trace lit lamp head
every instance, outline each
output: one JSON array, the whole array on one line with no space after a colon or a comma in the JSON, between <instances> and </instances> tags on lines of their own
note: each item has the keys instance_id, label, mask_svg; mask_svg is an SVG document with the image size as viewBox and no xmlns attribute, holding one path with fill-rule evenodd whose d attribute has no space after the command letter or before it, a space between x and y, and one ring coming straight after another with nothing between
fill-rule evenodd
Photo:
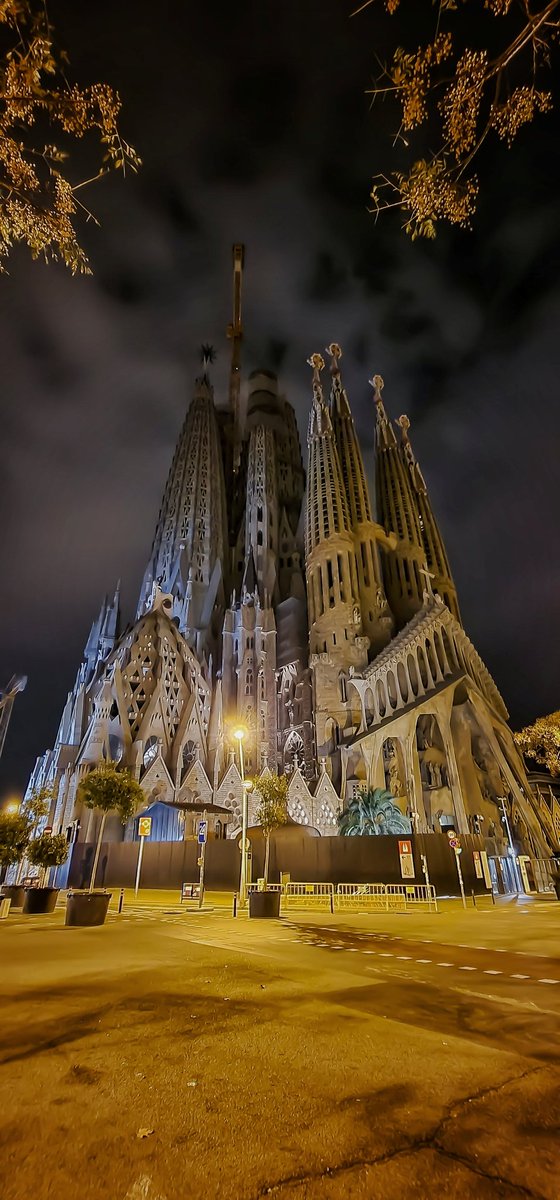
<instances>
[{"instance_id":1,"label":"lit lamp head","mask_svg":"<svg viewBox=\"0 0 560 1200\"><path fill-rule=\"evenodd\" d=\"M245 779L244 781L243 779L243 788L248 792L252 790L253 788L253 781L249 779Z\"/></svg>"},{"instance_id":2,"label":"lit lamp head","mask_svg":"<svg viewBox=\"0 0 560 1200\"><path fill-rule=\"evenodd\" d=\"M15 815L18 813L20 805L18 800L12 800L8 802L5 808L5 812L9 815Z\"/></svg>"},{"instance_id":3,"label":"lit lamp head","mask_svg":"<svg viewBox=\"0 0 560 1200\"><path fill-rule=\"evenodd\" d=\"M246 731L244 728L240 727L233 731L234 738L239 742L242 742L246 735Z\"/></svg>"}]
</instances>

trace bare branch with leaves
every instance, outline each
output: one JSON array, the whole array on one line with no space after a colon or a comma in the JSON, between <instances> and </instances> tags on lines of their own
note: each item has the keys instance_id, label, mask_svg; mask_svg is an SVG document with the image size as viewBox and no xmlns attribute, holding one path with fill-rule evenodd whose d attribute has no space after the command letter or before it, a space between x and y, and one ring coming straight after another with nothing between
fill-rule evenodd
<instances>
[{"instance_id":1,"label":"bare branch with leaves","mask_svg":"<svg viewBox=\"0 0 560 1200\"><path fill-rule=\"evenodd\" d=\"M552 92L540 86L544 68L549 68L560 31L560 0L530 6L529 0L366 0L353 12L354 17L374 4L383 5L390 18L411 4L425 8L426 40L409 53L398 45L369 93L374 101L393 96L400 104L400 122L394 141L413 153L419 138L437 148L414 159L407 170L376 174L370 193L376 215L388 208L400 207L404 215L404 230L412 237L435 237L437 224L442 220L468 228L477 205L480 182L471 165L491 133L511 147L521 128L552 107ZM469 45L475 25L478 46Z\"/></svg>"},{"instance_id":2,"label":"bare branch with leaves","mask_svg":"<svg viewBox=\"0 0 560 1200\"><path fill-rule=\"evenodd\" d=\"M122 139L117 125L121 104L118 94L105 82L80 87L66 79L67 55L57 47L45 6L37 0L0 0L0 260L7 257L16 243L24 242L34 257L63 262L73 272L91 273L86 255L79 243L75 224L79 211L88 219L96 219L77 196L77 190L114 169L135 171L141 163L135 149ZM68 146L92 133L102 150L99 164L90 180L72 182L62 168L69 156Z\"/></svg>"}]
</instances>

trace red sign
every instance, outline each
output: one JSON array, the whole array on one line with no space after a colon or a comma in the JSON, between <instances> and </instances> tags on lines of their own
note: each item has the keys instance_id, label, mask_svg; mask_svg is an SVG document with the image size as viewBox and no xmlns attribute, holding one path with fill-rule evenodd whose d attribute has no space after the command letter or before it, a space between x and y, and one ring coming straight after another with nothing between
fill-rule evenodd
<instances>
[{"instance_id":1,"label":"red sign","mask_svg":"<svg viewBox=\"0 0 560 1200\"><path fill-rule=\"evenodd\" d=\"M403 841L399 840L398 844L399 848L399 855L407 854L407 855L412 853L412 847L410 841Z\"/></svg>"}]
</instances>

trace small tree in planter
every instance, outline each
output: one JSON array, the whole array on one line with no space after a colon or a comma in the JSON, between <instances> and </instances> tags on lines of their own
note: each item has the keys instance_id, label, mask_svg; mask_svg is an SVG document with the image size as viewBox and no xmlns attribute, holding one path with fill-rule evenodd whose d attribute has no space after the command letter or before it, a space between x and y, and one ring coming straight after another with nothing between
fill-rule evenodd
<instances>
[{"instance_id":1,"label":"small tree in planter","mask_svg":"<svg viewBox=\"0 0 560 1200\"><path fill-rule=\"evenodd\" d=\"M93 892L95 879L107 815L112 811L118 814L123 825L132 817L139 807L146 805L146 797L140 785L128 770L120 767L115 762L108 762L93 771L82 779L78 788L77 799L89 808L102 812L102 817L99 829L89 890Z\"/></svg>"},{"instance_id":2,"label":"small tree in planter","mask_svg":"<svg viewBox=\"0 0 560 1200\"><path fill-rule=\"evenodd\" d=\"M5 868L12 866L24 857L31 835L31 828L28 820L19 813L14 815L0 812L0 867ZM2 893L10 898L14 907L21 907L24 899L23 889L18 884L10 885L3 884Z\"/></svg>"},{"instance_id":3,"label":"small tree in planter","mask_svg":"<svg viewBox=\"0 0 560 1200\"><path fill-rule=\"evenodd\" d=\"M52 867L62 865L68 857L69 848L65 835L55 835L44 833L30 841L27 851L27 857L30 863L41 868L39 887L27 889L24 906L24 913L48 913L54 910L59 892L59 888L46 886L47 871Z\"/></svg>"},{"instance_id":4,"label":"small tree in planter","mask_svg":"<svg viewBox=\"0 0 560 1200\"><path fill-rule=\"evenodd\" d=\"M265 777L258 782L259 805L257 811L257 820L260 824L265 838L264 893L252 893L249 902L250 917L275 917L279 916L280 893L267 893L270 850L270 837L273 832L288 821L287 801L288 781L286 776Z\"/></svg>"},{"instance_id":5,"label":"small tree in planter","mask_svg":"<svg viewBox=\"0 0 560 1200\"><path fill-rule=\"evenodd\" d=\"M37 789L33 789L29 795L23 801L20 808L20 814L29 824L29 839L34 838L38 829L42 822L48 815L52 804L58 799L58 790L53 786L47 785ZM25 871L25 856L22 856L16 878L16 885L20 885Z\"/></svg>"},{"instance_id":6,"label":"small tree in planter","mask_svg":"<svg viewBox=\"0 0 560 1200\"><path fill-rule=\"evenodd\" d=\"M288 801L288 780L286 776L266 776L258 782L259 803L256 816L265 837L265 852L264 871L265 889L268 882L269 861L270 853L270 836L278 828L287 823L288 819L287 805Z\"/></svg>"}]
</instances>

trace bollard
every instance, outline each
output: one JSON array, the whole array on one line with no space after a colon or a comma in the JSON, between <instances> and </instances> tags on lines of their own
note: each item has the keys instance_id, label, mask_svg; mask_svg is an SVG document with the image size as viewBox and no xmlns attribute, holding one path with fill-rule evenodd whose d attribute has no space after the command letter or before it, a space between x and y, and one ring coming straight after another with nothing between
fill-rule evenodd
<instances>
[{"instance_id":1,"label":"bollard","mask_svg":"<svg viewBox=\"0 0 560 1200\"><path fill-rule=\"evenodd\" d=\"M332 890L330 893L330 910L331 914L334 914L334 895Z\"/></svg>"},{"instance_id":2,"label":"bollard","mask_svg":"<svg viewBox=\"0 0 560 1200\"><path fill-rule=\"evenodd\" d=\"M124 899L124 889L122 888L121 887L118 905L118 914L121 914L123 909Z\"/></svg>"},{"instance_id":3,"label":"bollard","mask_svg":"<svg viewBox=\"0 0 560 1200\"><path fill-rule=\"evenodd\" d=\"M471 892L472 898L473 906L476 910L477 905L476 904L476 899L474 890L472 890Z\"/></svg>"},{"instance_id":4,"label":"bollard","mask_svg":"<svg viewBox=\"0 0 560 1200\"><path fill-rule=\"evenodd\" d=\"M233 914L232 912L233 917L237 917L237 908L238 898L237 893L234 893L233 902Z\"/></svg>"}]
</instances>

